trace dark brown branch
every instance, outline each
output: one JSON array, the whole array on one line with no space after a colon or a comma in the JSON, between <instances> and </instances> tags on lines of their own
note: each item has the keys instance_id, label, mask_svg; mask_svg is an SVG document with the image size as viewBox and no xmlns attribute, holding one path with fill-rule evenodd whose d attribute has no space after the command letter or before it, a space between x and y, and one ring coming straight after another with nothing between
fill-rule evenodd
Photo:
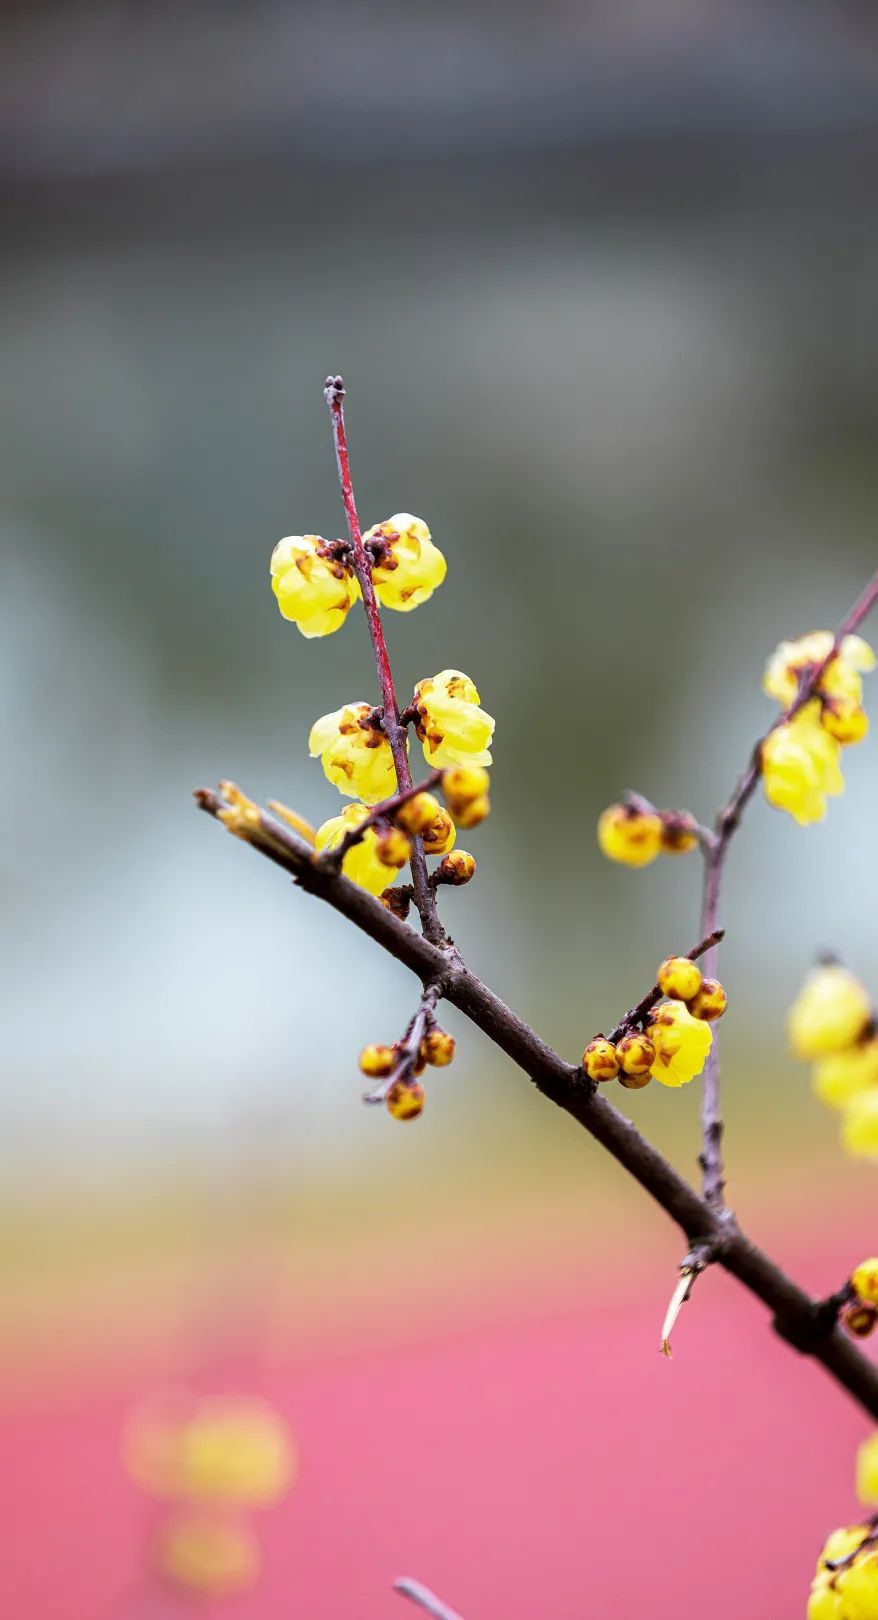
<instances>
[{"instance_id":1,"label":"dark brown branch","mask_svg":"<svg viewBox=\"0 0 878 1620\"><path fill-rule=\"evenodd\" d=\"M324 395L330 411L339 480L351 545L351 563L361 590L375 660L382 700L382 724L391 748L400 792L405 793L412 785L407 750L407 730L401 721L385 637L372 577L370 560L364 546L353 490L346 437L343 405L345 391L342 377L332 375L326 379ZM435 891L429 884L422 839L418 837L412 840L411 867L415 900L425 937L440 945L445 939L437 908Z\"/></svg>"},{"instance_id":2,"label":"dark brown branch","mask_svg":"<svg viewBox=\"0 0 878 1620\"><path fill-rule=\"evenodd\" d=\"M614 1044L623 1038L623 1036L640 1025L652 1009L662 998L663 992L656 983L645 996L624 1016L607 1037ZM689 960L695 961L714 948L724 938L724 930L718 928L700 941L698 945L685 954Z\"/></svg>"},{"instance_id":3,"label":"dark brown branch","mask_svg":"<svg viewBox=\"0 0 878 1620\"><path fill-rule=\"evenodd\" d=\"M394 1583L394 1590L407 1598L421 1608L435 1620L462 1620L461 1616L447 1605L423 1584L408 1577L400 1577Z\"/></svg>"},{"instance_id":4,"label":"dark brown branch","mask_svg":"<svg viewBox=\"0 0 878 1620\"><path fill-rule=\"evenodd\" d=\"M299 886L327 902L421 979L424 986L439 978L445 998L460 1010L528 1075L537 1088L587 1130L679 1226L691 1247L706 1243L717 1261L770 1309L775 1329L785 1341L816 1360L878 1421L878 1372L822 1309L733 1224L707 1202L584 1076L580 1067L567 1063L463 964L397 919L387 909L341 875L315 860L308 843L264 813L232 830L293 877ZM197 804L214 817L223 809L223 800L212 790L198 790Z\"/></svg>"},{"instance_id":5,"label":"dark brown branch","mask_svg":"<svg viewBox=\"0 0 878 1620\"><path fill-rule=\"evenodd\" d=\"M877 569L836 630L829 653L804 678L794 700L754 746L748 766L736 785L728 801L718 812L713 835L701 844L705 864L701 924L704 933L712 932L717 925L728 848L760 780L762 749L768 736L795 717L817 693L823 677L836 656L845 637L857 630L878 599L878 573ZM703 1188L706 1201L717 1210L723 1209L725 1188L722 1148L724 1126L721 1103L719 1042L716 1033L704 1069L702 1089L702 1149L699 1160L703 1175ZM714 948L708 955L704 970L709 975L715 975L717 954Z\"/></svg>"}]
</instances>

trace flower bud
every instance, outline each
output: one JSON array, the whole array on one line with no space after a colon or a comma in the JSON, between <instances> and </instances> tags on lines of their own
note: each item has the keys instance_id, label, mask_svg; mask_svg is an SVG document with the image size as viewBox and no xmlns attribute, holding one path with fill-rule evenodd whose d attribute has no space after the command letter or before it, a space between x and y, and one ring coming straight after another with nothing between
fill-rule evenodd
<instances>
[{"instance_id":1,"label":"flower bud","mask_svg":"<svg viewBox=\"0 0 878 1620\"><path fill-rule=\"evenodd\" d=\"M651 1083L652 1077L650 1072L634 1074L627 1073L623 1071L619 1074L618 1079L620 1084L627 1089L642 1089Z\"/></svg>"},{"instance_id":2,"label":"flower bud","mask_svg":"<svg viewBox=\"0 0 878 1620\"><path fill-rule=\"evenodd\" d=\"M456 809L452 807L455 818L459 827L465 830L471 829L481 823L488 815L490 811L490 798L486 795L482 795L470 801L466 805Z\"/></svg>"},{"instance_id":3,"label":"flower bud","mask_svg":"<svg viewBox=\"0 0 878 1620\"><path fill-rule=\"evenodd\" d=\"M475 858L465 850L456 849L442 859L437 871L437 876L441 882L457 886L468 883L474 875L476 868Z\"/></svg>"},{"instance_id":4,"label":"flower bud","mask_svg":"<svg viewBox=\"0 0 878 1620\"><path fill-rule=\"evenodd\" d=\"M878 1310L874 1305L860 1301L856 1301L845 1308L842 1313L842 1324L852 1337L863 1338L870 1336L878 1322Z\"/></svg>"},{"instance_id":5,"label":"flower bud","mask_svg":"<svg viewBox=\"0 0 878 1620\"><path fill-rule=\"evenodd\" d=\"M661 827L661 853L671 855L680 855L690 851L698 845L698 829L694 818L689 812L661 811L660 815Z\"/></svg>"},{"instance_id":6,"label":"flower bud","mask_svg":"<svg viewBox=\"0 0 878 1620\"><path fill-rule=\"evenodd\" d=\"M860 1300L878 1306L878 1258L869 1258L860 1263L852 1274L851 1282L855 1292Z\"/></svg>"},{"instance_id":7,"label":"flower bud","mask_svg":"<svg viewBox=\"0 0 878 1620\"><path fill-rule=\"evenodd\" d=\"M433 821L423 832L424 849L427 854L444 854L453 846L456 836L456 831L454 823L448 811L440 807Z\"/></svg>"},{"instance_id":8,"label":"flower bud","mask_svg":"<svg viewBox=\"0 0 878 1620\"><path fill-rule=\"evenodd\" d=\"M423 1111L426 1095L423 1087L417 1082L399 1080L391 1086L386 1097L386 1106L392 1117L398 1120L405 1121L418 1117Z\"/></svg>"},{"instance_id":9,"label":"flower bud","mask_svg":"<svg viewBox=\"0 0 878 1620\"><path fill-rule=\"evenodd\" d=\"M458 812L464 810L472 801L486 796L489 790L490 780L488 771L482 767L456 765L448 768L443 772L441 786L444 797L456 820L460 820Z\"/></svg>"},{"instance_id":10,"label":"flower bud","mask_svg":"<svg viewBox=\"0 0 878 1620\"><path fill-rule=\"evenodd\" d=\"M654 810L626 804L614 804L605 809L598 822L597 836L600 849L608 859L637 868L650 863L660 854L662 826L659 816Z\"/></svg>"},{"instance_id":11,"label":"flower bud","mask_svg":"<svg viewBox=\"0 0 878 1620\"><path fill-rule=\"evenodd\" d=\"M619 1073L619 1063L615 1046L602 1035L597 1035L586 1047L582 1057L582 1065L589 1078L597 1082L605 1082L615 1079Z\"/></svg>"},{"instance_id":12,"label":"flower bud","mask_svg":"<svg viewBox=\"0 0 878 1620\"><path fill-rule=\"evenodd\" d=\"M379 833L375 845L375 854L382 863L390 867L402 868L409 860L411 855L410 840L399 827L391 826Z\"/></svg>"},{"instance_id":13,"label":"flower bud","mask_svg":"<svg viewBox=\"0 0 878 1620\"><path fill-rule=\"evenodd\" d=\"M370 1078L384 1078L390 1074L398 1061L398 1055L396 1049L392 1046L380 1044L370 1044L363 1048L359 1057L359 1066L362 1073Z\"/></svg>"},{"instance_id":14,"label":"flower bud","mask_svg":"<svg viewBox=\"0 0 878 1620\"><path fill-rule=\"evenodd\" d=\"M703 978L700 990L687 1003L689 1010L694 1017L711 1022L721 1017L727 1008L728 1000L727 993L718 979Z\"/></svg>"},{"instance_id":15,"label":"flower bud","mask_svg":"<svg viewBox=\"0 0 878 1620\"><path fill-rule=\"evenodd\" d=\"M412 835L420 835L433 824L442 809L435 796L428 792L420 792L402 804L396 813L395 818L399 826Z\"/></svg>"},{"instance_id":16,"label":"flower bud","mask_svg":"<svg viewBox=\"0 0 878 1620\"><path fill-rule=\"evenodd\" d=\"M444 1067L451 1063L455 1054L455 1040L450 1034L438 1028L433 1028L423 1038L420 1049L421 1055L431 1066Z\"/></svg>"},{"instance_id":17,"label":"flower bud","mask_svg":"<svg viewBox=\"0 0 878 1620\"><path fill-rule=\"evenodd\" d=\"M632 1032L625 1036L616 1046L616 1054L623 1073L623 1084L626 1078L633 1079L640 1077L649 1077L652 1066L655 1061L655 1047L647 1035L637 1032Z\"/></svg>"},{"instance_id":18,"label":"flower bud","mask_svg":"<svg viewBox=\"0 0 878 1620\"><path fill-rule=\"evenodd\" d=\"M664 959L657 972L657 983L663 994L670 998L687 1002L697 995L702 986L702 974L696 963L685 957L675 956Z\"/></svg>"}]
</instances>

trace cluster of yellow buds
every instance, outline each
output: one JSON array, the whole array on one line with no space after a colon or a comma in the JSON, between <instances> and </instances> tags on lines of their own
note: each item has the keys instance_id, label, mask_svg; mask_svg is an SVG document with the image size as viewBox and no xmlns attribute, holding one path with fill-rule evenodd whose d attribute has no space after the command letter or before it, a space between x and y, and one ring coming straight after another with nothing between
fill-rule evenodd
<instances>
[{"instance_id":1,"label":"cluster of yellow buds","mask_svg":"<svg viewBox=\"0 0 878 1620\"><path fill-rule=\"evenodd\" d=\"M159 1575L180 1589L210 1597L226 1596L251 1587L260 1573L261 1557L258 1539L246 1516L248 1511L277 1502L292 1483L296 1469L295 1453L285 1426L272 1408L259 1401L216 1397L200 1400L172 1395L148 1404L133 1415L123 1439L123 1458L130 1476L150 1494L172 1505L158 1527L152 1556Z\"/></svg>"},{"instance_id":2,"label":"cluster of yellow buds","mask_svg":"<svg viewBox=\"0 0 878 1620\"><path fill-rule=\"evenodd\" d=\"M315 535L285 537L273 550L270 567L272 586L282 617L294 623L307 639L329 635L340 629L351 607L362 595L353 569L349 544L341 540L327 541ZM445 578L446 564L423 521L407 513L400 513L368 530L363 538L377 597L384 607L407 612L428 599Z\"/></svg>"},{"instance_id":3,"label":"cluster of yellow buds","mask_svg":"<svg viewBox=\"0 0 878 1620\"><path fill-rule=\"evenodd\" d=\"M433 1022L422 1037L416 1051L409 1050L404 1040L394 1045L370 1044L361 1051L359 1061L360 1071L369 1078L392 1082L382 1093L388 1111L394 1119L405 1121L418 1117L423 1111L426 1099L425 1089L418 1078L428 1065L439 1068L448 1066L455 1056L455 1042L453 1037Z\"/></svg>"},{"instance_id":4,"label":"cluster of yellow buds","mask_svg":"<svg viewBox=\"0 0 878 1620\"><path fill-rule=\"evenodd\" d=\"M853 1157L878 1158L878 1035L869 993L852 972L838 962L828 961L818 964L806 978L788 1014L788 1032L791 1049L798 1058L814 1063L812 1084L816 1095L825 1105L842 1113L842 1143Z\"/></svg>"},{"instance_id":5,"label":"cluster of yellow buds","mask_svg":"<svg viewBox=\"0 0 878 1620\"><path fill-rule=\"evenodd\" d=\"M878 1547L876 1543L874 1523L869 1522L835 1530L827 1539L817 1564L807 1607L807 1620L874 1620L878 1612Z\"/></svg>"},{"instance_id":6,"label":"cluster of yellow buds","mask_svg":"<svg viewBox=\"0 0 878 1620\"><path fill-rule=\"evenodd\" d=\"M794 703L803 683L812 680L828 658L812 696L789 720L782 720L765 738L759 755L765 796L770 804L789 813L800 825L809 825L824 818L827 798L841 793L845 786L840 764L842 747L859 742L868 732L868 718L862 704L862 672L874 669L876 661L872 648L858 635L845 636L833 655L834 638L830 631L814 631L795 641L782 641L767 663L762 688L786 710Z\"/></svg>"},{"instance_id":7,"label":"cluster of yellow buds","mask_svg":"<svg viewBox=\"0 0 878 1620\"><path fill-rule=\"evenodd\" d=\"M698 840L698 825L687 811L659 811L648 801L635 794L627 794L622 801L606 807L599 819L597 833L599 848L608 859L636 868L648 865L661 854L674 855L684 854L696 847Z\"/></svg>"},{"instance_id":8,"label":"cluster of yellow buds","mask_svg":"<svg viewBox=\"0 0 878 1620\"><path fill-rule=\"evenodd\" d=\"M657 988L666 999L652 1006L641 1021L642 1028L630 1028L616 1044L601 1035L594 1037L583 1052L582 1065L589 1078L599 1083L616 1079L628 1089L644 1088L653 1078L669 1088L683 1086L701 1073L713 1040L710 1024L725 1013L728 996L718 979L704 977L696 963L686 957L669 957L660 965L657 975Z\"/></svg>"},{"instance_id":9,"label":"cluster of yellow buds","mask_svg":"<svg viewBox=\"0 0 878 1620\"><path fill-rule=\"evenodd\" d=\"M375 896L387 897L389 907L395 909L389 890L402 867L411 859L411 838L421 837L426 855L445 857L437 871L437 882L459 886L471 880L477 863L468 852L455 849L458 826L468 829L477 826L490 811L489 774L483 767L454 766L442 772L438 785L447 804L443 806L432 792L422 789L396 805L389 803L385 814L363 802L349 803L335 816L328 819L315 831L315 847L318 852L336 850L354 830L367 823L361 837L343 854L342 869L346 876Z\"/></svg>"}]
</instances>

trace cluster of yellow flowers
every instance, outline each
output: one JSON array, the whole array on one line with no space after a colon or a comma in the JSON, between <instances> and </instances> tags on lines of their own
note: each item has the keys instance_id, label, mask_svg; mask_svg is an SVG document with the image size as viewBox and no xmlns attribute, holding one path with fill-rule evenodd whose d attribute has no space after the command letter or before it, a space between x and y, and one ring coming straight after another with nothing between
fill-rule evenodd
<instances>
[{"instance_id":1,"label":"cluster of yellow flowers","mask_svg":"<svg viewBox=\"0 0 878 1620\"><path fill-rule=\"evenodd\" d=\"M859 635L846 636L820 676L814 695L791 718L776 725L762 743L760 762L765 796L770 804L789 813L802 826L824 819L827 797L839 795L845 787L840 763L842 747L860 741L868 732L868 718L862 704L862 672L874 669L876 661L872 648ZM813 676L833 650L834 639L830 631L814 631L795 641L782 641L768 661L762 686L786 711L794 702L803 682Z\"/></svg>"},{"instance_id":2,"label":"cluster of yellow flowers","mask_svg":"<svg viewBox=\"0 0 878 1620\"><path fill-rule=\"evenodd\" d=\"M636 868L648 865L660 854L676 855L686 853L698 844L698 828L694 818L686 811L660 811L638 795L629 795L621 802L612 804L603 811L599 819L597 832L599 847L608 859Z\"/></svg>"},{"instance_id":3,"label":"cluster of yellow flowers","mask_svg":"<svg viewBox=\"0 0 878 1620\"><path fill-rule=\"evenodd\" d=\"M374 822L371 809L396 795L398 782L392 749L379 711L365 701L353 701L317 720L310 730L309 752L320 760L327 780L354 802L320 825L313 838L317 852L337 849L358 827L369 824L343 857L344 874L395 909L390 887L411 856L411 837L421 837L425 854L446 857L441 873L442 882L467 883L475 871L474 857L460 850L449 860L459 828L475 828L490 811L488 767L495 720L481 708L479 692L466 674L449 668L418 682L405 719L413 725L430 768L441 769L445 808L426 790ZM311 536L288 536L275 547L271 562L272 587L281 612L309 639L336 631L361 595L347 542ZM406 612L426 601L445 578L446 564L424 521L408 513L399 513L365 532L363 541L377 598L384 607Z\"/></svg>"},{"instance_id":4,"label":"cluster of yellow flowers","mask_svg":"<svg viewBox=\"0 0 878 1620\"><path fill-rule=\"evenodd\" d=\"M847 1152L854 1157L878 1158L878 1035L869 993L853 973L838 962L823 962L809 973L788 1015L788 1031L791 1048L797 1057L814 1063L813 1087L823 1104L842 1113L842 1142Z\"/></svg>"},{"instance_id":5,"label":"cluster of yellow flowers","mask_svg":"<svg viewBox=\"0 0 878 1620\"><path fill-rule=\"evenodd\" d=\"M697 964L687 957L670 957L661 963L657 975L657 988L667 999L652 1007L645 1016L640 1029L632 1028L615 1044L599 1034L588 1043L581 1060L587 1076L598 1083L617 1079L625 1088L640 1089L654 1079L669 1087L681 1087L701 1073L712 1043L711 1023L725 1013L728 995L718 979L704 978Z\"/></svg>"},{"instance_id":6,"label":"cluster of yellow flowers","mask_svg":"<svg viewBox=\"0 0 878 1620\"><path fill-rule=\"evenodd\" d=\"M807 1620L874 1620L878 1613L878 1519L877 1515L864 1522L836 1530L828 1537L818 1561L807 1608ZM878 1433L865 1441L858 1450L856 1472L857 1495L864 1506L878 1507ZM862 1262L852 1276L852 1287L866 1299L878 1304L878 1258Z\"/></svg>"},{"instance_id":7,"label":"cluster of yellow flowers","mask_svg":"<svg viewBox=\"0 0 878 1620\"><path fill-rule=\"evenodd\" d=\"M123 1458L131 1478L152 1495L173 1505L158 1527L153 1554L159 1576L183 1590L215 1598L248 1589L260 1575L261 1559L258 1539L246 1516L248 1511L278 1501L294 1480L297 1460L288 1432L275 1411L263 1402L220 1397L203 1399L169 1396L144 1406L130 1420L123 1440Z\"/></svg>"},{"instance_id":8,"label":"cluster of yellow flowers","mask_svg":"<svg viewBox=\"0 0 878 1620\"><path fill-rule=\"evenodd\" d=\"M272 585L282 616L295 624L307 639L330 635L341 627L351 607L362 595L351 564L349 547L343 541L327 541L315 535L284 537L275 548L271 560ZM446 563L423 521L407 513L399 513L368 530L362 538L370 563L376 595L383 606L399 611L409 611L427 600L446 577Z\"/></svg>"},{"instance_id":9,"label":"cluster of yellow flowers","mask_svg":"<svg viewBox=\"0 0 878 1620\"><path fill-rule=\"evenodd\" d=\"M404 1041L392 1045L370 1044L360 1052L359 1065L361 1072L369 1078L383 1080L394 1078L384 1094L386 1107L393 1118L404 1121L418 1117L423 1111L426 1099L425 1089L418 1079L428 1065L440 1068L448 1066L456 1054L454 1037L433 1023L421 1039L416 1052L411 1053L406 1050Z\"/></svg>"}]
</instances>

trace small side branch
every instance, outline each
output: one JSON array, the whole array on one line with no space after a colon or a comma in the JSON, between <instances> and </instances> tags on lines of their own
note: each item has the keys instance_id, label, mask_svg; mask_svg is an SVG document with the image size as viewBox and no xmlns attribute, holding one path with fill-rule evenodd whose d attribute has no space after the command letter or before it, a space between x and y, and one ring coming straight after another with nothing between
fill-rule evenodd
<instances>
[{"instance_id":1,"label":"small side branch","mask_svg":"<svg viewBox=\"0 0 878 1620\"><path fill-rule=\"evenodd\" d=\"M399 1058L393 1070L374 1088L365 1094L363 1100L369 1104L383 1103L394 1086L400 1083L405 1084L415 1078L420 1057L421 1043L434 1021L435 1010L442 993L442 979L437 977L425 986L417 1009L398 1044Z\"/></svg>"},{"instance_id":2,"label":"small side branch","mask_svg":"<svg viewBox=\"0 0 878 1620\"><path fill-rule=\"evenodd\" d=\"M435 1620L463 1620L459 1613L453 1610L423 1584L409 1577L400 1577L394 1583L394 1590L408 1599L423 1610Z\"/></svg>"},{"instance_id":3,"label":"small side branch","mask_svg":"<svg viewBox=\"0 0 878 1620\"><path fill-rule=\"evenodd\" d=\"M337 847L323 853L322 859L339 866L350 849L360 843L369 829L383 822L392 820L398 810L414 797L435 787L441 779L442 771L437 768L418 784L413 783L393 796L374 805L365 819L347 832Z\"/></svg>"},{"instance_id":4,"label":"small side branch","mask_svg":"<svg viewBox=\"0 0 878 1620\"><path fill-rule=\"evenodd\" d=\"M639 1027L651 1011L662 998L663 992L656 983L640 1001L620 1021L610 1033L607 1039L614 1044L621 1040L626 1034ZM724 937L724 930L719 929L711 932L686 954L689 960L696 961L714 948Z\"/></svg>"}]
</instances>

